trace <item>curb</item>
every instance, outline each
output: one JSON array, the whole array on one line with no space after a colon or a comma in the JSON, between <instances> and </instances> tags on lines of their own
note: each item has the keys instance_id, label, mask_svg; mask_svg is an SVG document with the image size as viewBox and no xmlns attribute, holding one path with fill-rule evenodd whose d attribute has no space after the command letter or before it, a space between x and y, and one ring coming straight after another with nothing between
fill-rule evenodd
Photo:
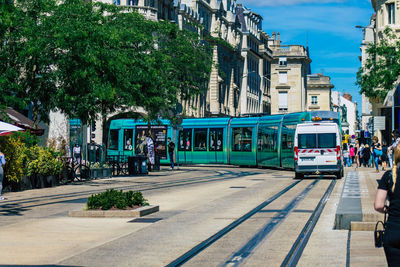
<instances>
[{"instance_id":1,"label":"curb","mask_svg":"<svg viewBox=\"0 0 400 267\"><path fill-rule=\"evenodd\" d=\"M71 217L97 218L122 218L141 217L149 214L154 213L159 211L159 206L146 206L133 210L87 210L71 211L70 210L68 215Z\"/></svg>"}]
</instances>

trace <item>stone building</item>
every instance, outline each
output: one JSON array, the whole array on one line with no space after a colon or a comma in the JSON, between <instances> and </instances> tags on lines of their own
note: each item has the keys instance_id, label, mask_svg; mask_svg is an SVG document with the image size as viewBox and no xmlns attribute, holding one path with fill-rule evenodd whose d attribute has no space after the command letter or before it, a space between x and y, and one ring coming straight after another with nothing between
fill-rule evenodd
<instances>
[{"instance_id":1,"label":"stone building","mask_svg":"<svg viewBox=\"0 0 400 267\"><path fill-rule=\"evenodd\" d=\"M311 62L307 49L300 45L281 45L278 32L277 37L274 32L272 40L273 45L270 45L272 52L273 59L271 65L271 114L277 114L306 111L307 109L307 75L309 71L309 65Z\"/></svg>"},{"instance_id":2,"label":"stone building","mask_svg":"<svg viewBox=\"0 0 400 267\"><path fill-rule=\"evenodd\" d=\"M342 122L342 130L343 134L355 135L356 130L358 130L357 107L357 103L352 101L352 96L346 92L343 96L339 91L332 91L331 94L332 110L341 114Z\"/></svg>"},{"instance_id":3,"label":"stone building","mask_svg":"<svg viewBox=\"0 0 400 267\"><path fill-rule=\"evenodd\" d=\"M371 0L372 7L376 13L371 17L368 27L357 26L363 29L364 34L361 49L362 54L360 59L363 67L367 59L366 48L369 43L378 43L387 38L384 34L384 30L387 28L391 28L395 34L399 37L400 19L400 1L396 0ZM367 130L368 123L372 118L374 116L382 116L386 117L386 129L379 133L372 133L375 134L381 135L387 140L391 140L391 130L400 127L400 118L399 114L400 108L395 107L394 116L392 116L392 92L390 91L385 100L381 99L368 99L364 95L362 105L362 130ZM398 89L398 82L393 84L393 88ZM395 95L399 94L396 91Z\"/></svg>"},{"instance_id":4,"label":"stone building","mask_svg":"<svg viewBox=\"0 0 400 267\"><path fill-rule=\"evenodd\" d=\"M314 75L307 75L307 111L330 111L332 107L331 106L331 89L334 87L329 76L325 76L321 74Z\"/></svg>"},{"instance_id":5,"label":"stone building","mask_svg":"<svg viewBox=\"0 0 400 267\"><path fill-rule=\"evenodd\" d=\"M369 44L374 43L375 43L375 32L376 16L375 14L371 16L370 23L369 25L363 28L363 38L360 49L361 53L361 55L359 58L361 63L361 67L365 66L368 55L366 51ZM363 93L362 96L362 103L361 110L362 108L361 121L361 130L367 130L367 126L372 115L372 105L368 97Z\"/></svg>"},{"instance_id":6,"label":"stone building","mask_svg":"<svg viewBox=\"0 0 400 267\"><path fill-rule=\"evenodd\" d=\"M270 76L270 67L272 59L272 52L268 47L268 35L262 31L262 17L241 5L238 5L237 10L237 14L240 25L240 29L242 33L241 48L241 54L244 59L240 98L240 114L263 113L268 113L270 109L269 89L270 85L268 80Z\"/></svg>"}]
</instances>

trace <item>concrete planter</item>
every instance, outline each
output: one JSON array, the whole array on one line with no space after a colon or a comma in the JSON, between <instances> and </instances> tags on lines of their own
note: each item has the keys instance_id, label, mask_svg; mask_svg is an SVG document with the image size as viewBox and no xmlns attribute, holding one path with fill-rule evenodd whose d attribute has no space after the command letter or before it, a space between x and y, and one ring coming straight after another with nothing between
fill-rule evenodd
<instances>
[{"instance_id":1,"label":"concrete planter","mask_svg":"<svg viewBox=\"0 0 400 267\"><path fill-rule=\"evenodd\" d=\"M159 206L145 206L134 210L85 210L73 211L69 211L69 216L72 217L101 218L126 218L141 217L149 214L154 213L159 211Z\"/></svg>"},{"instance_id":2,"label":"concrete planter","mask_svg":"<svg viewBox=\"0 0 400 267\"><path fill-rule=\"evenodd\" d=\"M107 178L112 177L112 168L91 168L90 171L90 178L92 179L103 178Z\"/></svg>"}]
</instances>

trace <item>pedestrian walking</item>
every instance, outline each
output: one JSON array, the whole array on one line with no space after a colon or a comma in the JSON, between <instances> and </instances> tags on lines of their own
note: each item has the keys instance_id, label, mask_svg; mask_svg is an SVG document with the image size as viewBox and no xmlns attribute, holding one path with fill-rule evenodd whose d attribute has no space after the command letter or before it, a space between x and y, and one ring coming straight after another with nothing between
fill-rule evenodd
<instances>
[{"instance_id":1,"label":"pedestrian walking","mask_svg":"<svg viewBox=\"0 0 400 267\"><path fill-rule=\"evenodd\" d=\"M173 142L172 141L170 137L168 137L168 152L170 160L170 170L173 170L174 168L174 155L175 147L175 143Z\"/></svg>"},{"instance_id":2,"label":"pedestrian walking","mask_svg":"<svg viewBox=\"0 0 400 267\"><path fill-rule=\"evenodd\" d=\"M370 149L368 144L366 144L363 149L362 152L362 159L364 167L369 167L369 162L371 155Z\"/></svg>"},{"instance_id":3,"label":"pedestrian walking","mask_svg":"<svg viewBox=\"0 0 400 267\"><path fill-rule=\"evenodd\" d=\"M377 141L379 141L377 136L374 136L373 139L373 143L371 147L371 151L373 156L373 160L375 164L376 171L378 174L379 170L379 159L382 155L382 148L381 144Z\"/></svg>"},{"instance_id":4,"label":"pedestrian walking","mask_svg":"<svg viewBox=\"0 0 400 267\"><path fill-rule=\"evenodd\" d=\"M73 157L74 161L78 163L79 165L81 162L81 148L79 144L77 143L76 143L73 149Z\"/></svg>"},{"instance_id":5,"label":"pedestrian walking","mask_svg":"<svg viewBox=\"0 0 400 267\"><path fill-rule=\"evenodd\" d=\"M392 137L393 141L391 146L389 147L388 156L389 164L391 169L393 166L393 157L394 151L397 146L400 142L400 134L398 129L396 129L392 131Z\"/></svg>"},{"instance_id":6,"label":"pedestrian walking","mask_svg":"<svg viewBox=\"0 0 400 267\"><path fill-rule=\"evenodd\" d=\"M343 146L343 150L344 166L346 167L350 167L350 161L349 163L350 157L350 153L349 153L347 144L344 144Z\"/></svg>"},{"instance_id":7,"label":"pedestrian walking","mask_svg":"<svg viewBox=\"0 0 400 267\"><path fill-rule=\"evenodd\" d=\"M382 170L385 170L386 166L387 168L388 156L388 149L386 141L383 141L382 144L382 155L380 159L381 159L382 166Z\"/></svg>"},{"instance_id":8,"label":"pedestrian walking","mask_svg":"<svg viewBox=\"0 0 400 267\"><path fill-rule=\"evenodd\" d=\"M3 166L4 166L6 162L5 160L5 156L1 151L0 154L0 200L4 200L5 199L2 195L3 182L4 174Z\"/></svg>"},{"instance_id":9,"label":"pedestrian walking","mask_svg":"<svg viewBox=\"0 0 400 267\"><path fill-rule=\"evenodd\" d=\"M151 171L151 166L155 164L155 154L154 143L152 138L151 135L148 135L146 138L148 153L148 157L149 161L148 166L148 170Z\"/></svg>"},{"instance_id":10,"label":"pedestrian walking","mask_svg":"<svg viewBox=\"0 0 400 267\"><path fill-rule=\"evenodd\" d=\"M375 210L381 213L388 212L388 221L387 219L385 234L383 240L383 244L387 262L389 267L399 266L400 260L400 186L397 178L400 174L400 148L399 146L395 148L394 159L394 168L390 171L386 171L379 182L374 205ZM385 206L387 198L389 201L389 207Z\"/></svg>"},{"instance_id":11,"label":"pedestrian walking","mask_svg":"<svg viewBox=\"0 0 400 267\"><path fill-rule=\"evenodd\" d=\"M361 146L358 140L357 141L356 145L357 149L357 161L358 167L361 167L362 163L362 150L364 147L361 143Z\"/></svg>"},{"instance_id":12,"label":"pedestrian walking","mask_svg":"<svg viewBox=\"0 0 400 267\"><path fill-rule=\"evenodd\" d=\"M352 145L350 145L349 153L350 155L350 164L352 168L354 161L355 163L355 155L356 155L354 146Z\"/></svg>"}]
</instances>

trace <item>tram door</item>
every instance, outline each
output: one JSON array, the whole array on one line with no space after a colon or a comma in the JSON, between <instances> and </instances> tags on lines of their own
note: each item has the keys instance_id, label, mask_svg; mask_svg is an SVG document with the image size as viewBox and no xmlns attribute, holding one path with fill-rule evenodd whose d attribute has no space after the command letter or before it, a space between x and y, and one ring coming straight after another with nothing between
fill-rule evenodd
<instances>
[{"instance_id":1,"label":"tram door","mask_svg":"<svg viewBox=\"0 0 400 267\"><path fill-rule=\"evenodd\" d=\"M284 125L282 129L281 151L281 159L282 167L287 168L294 168L294 138L297 125Z\"/></svg>"},{"instance_id":2,"label":"tram door","mask_svg":"<svg viewBox=\"0 0 400 267\"><path fill-rule=\"evenodd\" d=\"M223 128L210 128L209 131L209 163L224 163L224 147L223 132Z\"/></svg>"},{"instance_id":3,"label":"tram door","mask_svg":"<svg viewBox=\"0 0 400 267\"><path fill-rule=\"evenodd\" d=\"M179 158L175 159L181 163L192 163L192 129L184 129L180 131L179 131L178 152L178 157Z\"/></svg>"}]
</instances>

